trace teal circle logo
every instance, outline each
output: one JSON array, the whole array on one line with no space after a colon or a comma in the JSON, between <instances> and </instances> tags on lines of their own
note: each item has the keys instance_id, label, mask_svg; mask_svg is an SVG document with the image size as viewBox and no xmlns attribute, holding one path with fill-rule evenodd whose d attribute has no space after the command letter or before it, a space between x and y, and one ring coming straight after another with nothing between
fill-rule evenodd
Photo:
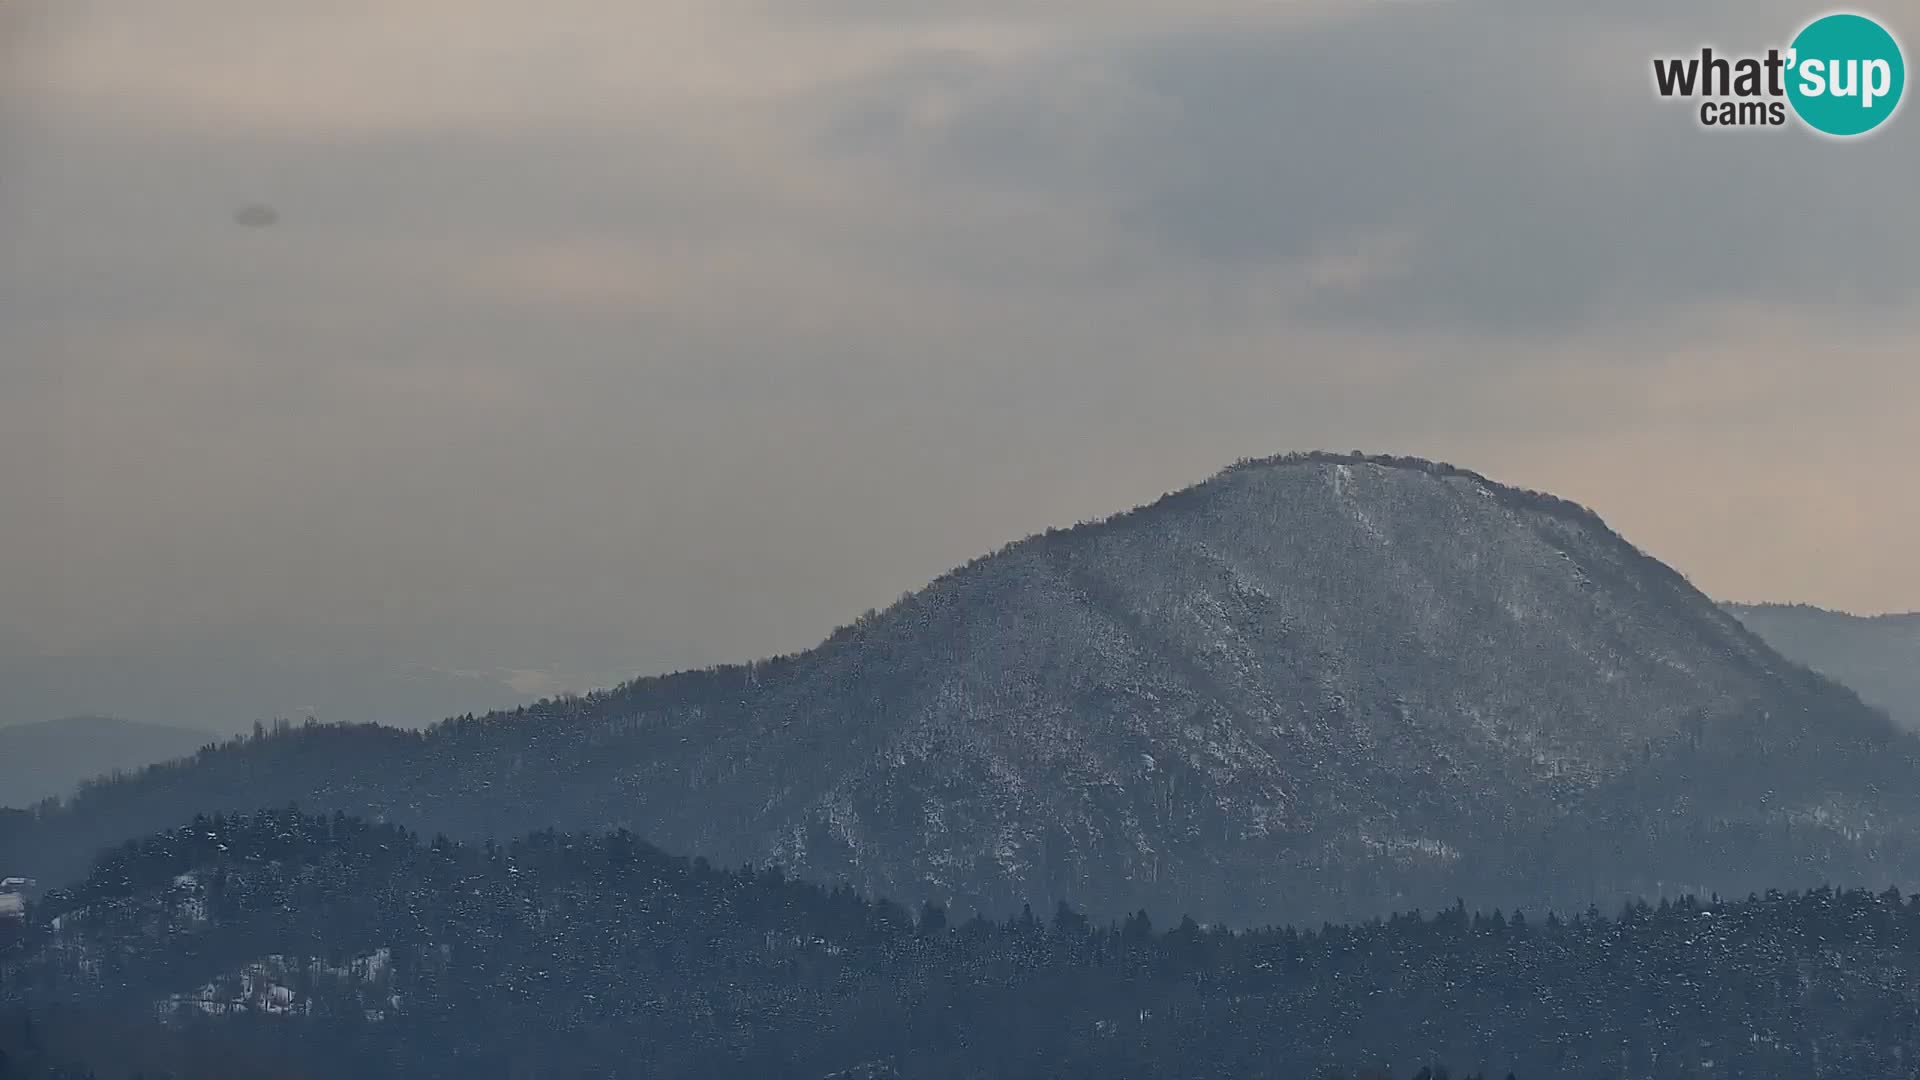
<instances>
[{"instance_id":1,"label":"teal circle logo","mask_svg":"<svg viewBox=\"0 0 1920 1080\"><path fill-rule=\"evenodd\" d=\"M1824 134L1843 137L1862 135L1881 125L1897 109L1904 87L1904 61L1898 42L1875 20L1849 12L1826 15L1805 26L1792 41L1789 56L1787 96L1796 114L1809 126Z\"/></svg>"}]
</instances>

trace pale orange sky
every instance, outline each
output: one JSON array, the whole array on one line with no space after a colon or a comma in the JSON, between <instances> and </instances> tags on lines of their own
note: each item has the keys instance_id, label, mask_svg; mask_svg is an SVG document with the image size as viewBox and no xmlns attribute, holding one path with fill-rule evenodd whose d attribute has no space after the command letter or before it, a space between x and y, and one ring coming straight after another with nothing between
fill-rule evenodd
<instances>
[{"instance_id":1,"label":"pale orange sky","mask_svg":"<svg viewBox=\"0 0 1920 1080\"><path fill-rule=\"evenodd\" d=\"M1243 456L1317 447L1417 453L1576 499L1723 599L1808 601L1863 612L1920 608L1915 292L1920 122L1908 111L1864 144L1828 143L1798 131L1709 133L1647 86L1652 54L1779 44L1813 11L1780 4L1624 5L1603 13L1551 2L1271 3L1266 0L1058 0L1050 3L386 0L27 0L0 29L0 620L0 647L35 655L171 641L351 640L410 661L509 668L536 690L549 665L599 677L791 650L1006 539L1141 503ZM233 213L256 201L279 209L273 229L238 228ZM1920 2L1875 9L1897 31L1920 32Z\"/></svg>"}]
</instances>

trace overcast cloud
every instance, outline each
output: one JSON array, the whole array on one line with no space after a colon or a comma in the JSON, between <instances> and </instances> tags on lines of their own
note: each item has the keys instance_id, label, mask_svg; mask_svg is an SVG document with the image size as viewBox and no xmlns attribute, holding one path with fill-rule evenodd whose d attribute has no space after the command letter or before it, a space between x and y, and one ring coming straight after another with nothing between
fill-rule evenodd
<instances>
[{"instance_id":1,"label":"overcast cloud","mask_svg":"<svg viewBox=\"0 0 1920 1080\"><path fill-rule=\"evenodd\" d=\"M1580 500L1717 596L1811 601L1865 611L1920 608L1920 520L1909 471L1920 455L1920 327L1915 327L1920 139L1911 109L1864 143L1827 142L1802 132L1710 132L1650 90L1650 55L1778 44L1814 10L1776 3L1578 6L1482 0L1322 4L1216 0L908 2L361 0L25 0L0 12L0 650L30 671L41 657L178 656L179 698L264 649L493 679L489 693L523 694L795 648L1005 539L1144 502L1241 456L1315 447L1419 453ZM0 709L106 708L72 674ZM1920 35L1920 2L1874 8L1894 29ZM254 203L279 212L270 229L234 223Z\"/></svg>"}]
</instances>

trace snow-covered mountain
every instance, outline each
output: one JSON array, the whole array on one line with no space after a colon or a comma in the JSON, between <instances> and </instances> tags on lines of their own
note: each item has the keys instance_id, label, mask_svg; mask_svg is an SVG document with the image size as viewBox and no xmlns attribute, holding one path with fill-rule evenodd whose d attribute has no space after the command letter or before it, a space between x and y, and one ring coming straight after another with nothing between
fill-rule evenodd
<instances>
[{"instance_id":1,"label":"snow-covered mountain","mask_svg":"<svg viewBox=\"0 0 1920 1080\"><path fill-rule=\"evenodd\" d=\"M1887 711L1896 722L1909 729L1920 729L1920 613L1862 616L1800 604L1733 604L1727 606L1748 627L1784 655L1852 688L1868 703Z\"/></svg>"},{"instance_id":2,"label":"snow-covered mountain","mask_svg":"<svg viewBox=\"0 0 1920 1080\"><path fill-rule=\"evenodd\" d=\"M625 826L664 846L731 863L769 860L887 894L1000 912L1067 899L1104 915L1137 908L1240 923L1358 916L1467 898L1482 906L1610 903L1624 894L1920 882L1920 747L1844 690L1778 657L1731 615L1578 506L1426 461L1309 454L1247 463L1134 512L1009 544L796 656L630 683L615 690L408 733L376 728L307 728L226 749L95 792L38 826L14 858L50 878L80 870L73 854L193 813L301 803L477 838L548 826Z\"/></svg>"}]
</instances>

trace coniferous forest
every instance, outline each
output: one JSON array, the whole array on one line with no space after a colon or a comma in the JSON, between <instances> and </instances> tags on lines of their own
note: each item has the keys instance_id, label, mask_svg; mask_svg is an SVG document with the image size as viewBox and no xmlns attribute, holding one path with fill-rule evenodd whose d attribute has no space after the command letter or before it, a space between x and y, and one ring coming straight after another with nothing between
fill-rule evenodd
<instances>
[{"instance_id":1,"label":"coniferous forest","mask_svg":"<svg viewBox=\"0 0 1920 1080\"><path fill-rule=\"evenodd\" d=\"M1580 508L1443 466L1397 459L1309 455L1248 463L1135 512L1009 545L794 656L657 678L409 732L375 725L283 724L0 817L0 1080L10 1077L926 1080L1317 1080L1412 1076L1595 1080L1920 1078L1920 902L1901 895L1920 872L1920 741L1846 690L1780 656L1707 597Z\"/></svg>"},{"instance_id":2,"label":"coniferous forest","mask_svg":"<svg viewBox=\"0 0 1920 1080\"><path fill-rule=\"evenodd\" d=\"M1565 917L1455 908L1353 924L1242 929L1156 922L1146 913L1096 925L1072 909L961 921L750 867L724 868L663 853L628 833L538 833L505 843L461 844L342 816L309 816L293 810L201 819L110 851L82 884L40 898L27 931L6 949L5 1077L55 1076L666 1077L1297 1077L1463 1075L1542 1077L1920 1076L1903 1049L1920 1023L1920 901L1889 893L1825 890L1730 899L1696 898Z\"/></svg>"}]
</instances>

